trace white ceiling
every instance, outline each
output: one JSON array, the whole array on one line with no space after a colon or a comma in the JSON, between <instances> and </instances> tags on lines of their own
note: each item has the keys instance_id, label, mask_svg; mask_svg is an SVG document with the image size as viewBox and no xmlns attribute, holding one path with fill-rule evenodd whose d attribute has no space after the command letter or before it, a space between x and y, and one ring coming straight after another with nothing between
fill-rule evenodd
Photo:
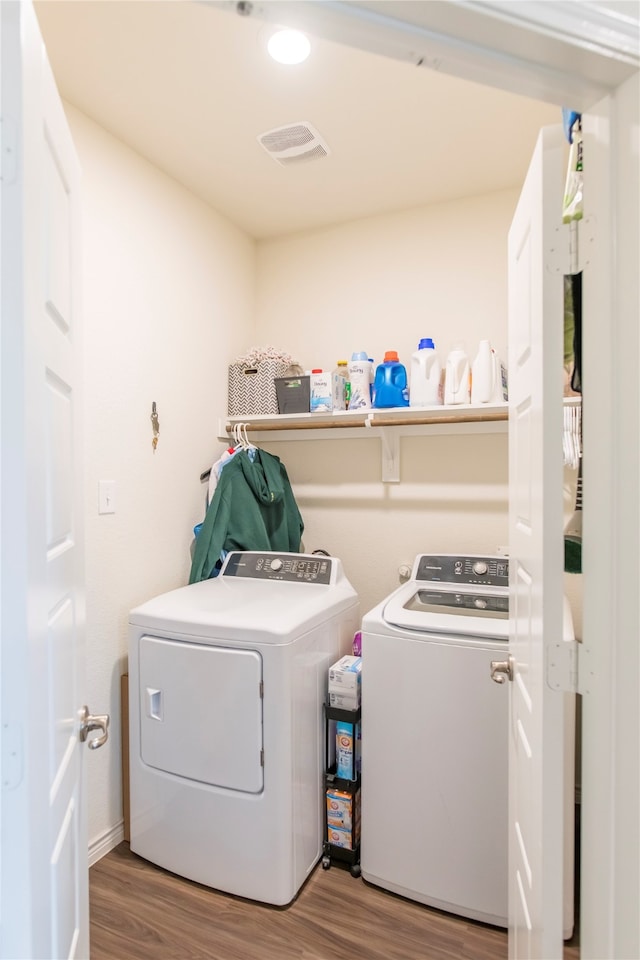
<instances>
[{"instance_id":1,"label":"white ceiling","mask_svg":"<svg viewBox=\"0 0 640 960\"><path fill-rule=\"evenodd\" d=\"M188 0L42 0L34 3L61 96L256 238L274 237L365 217L521 185L540 126L561 121L560 108L323 39L312 39L312 55L304 65L285 67L272 62L264 49L273 24ZM328 142L329 157L283 168L263 150L256 138L264 131L298 121L310 122Z\"/></svg>"}]
</instances>

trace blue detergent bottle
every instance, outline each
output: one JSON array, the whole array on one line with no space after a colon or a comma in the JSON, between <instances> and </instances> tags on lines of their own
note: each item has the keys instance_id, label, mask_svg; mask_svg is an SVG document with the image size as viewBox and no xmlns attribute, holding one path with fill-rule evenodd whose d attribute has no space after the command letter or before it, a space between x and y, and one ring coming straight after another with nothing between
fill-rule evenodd
<instances>
[{"instance_id":1,"label":"blue detergent bottle","mask_svg":"<svg viewBox=\"0 0 640 960\"><path fill-rule=\"evenodd\" d=\"M409 407L409 396L406 367L398 359L397 351L386 351L384 361L377 366L374 383L374 397L373 404L374 408Z\"/></svg>"}]
</instances>

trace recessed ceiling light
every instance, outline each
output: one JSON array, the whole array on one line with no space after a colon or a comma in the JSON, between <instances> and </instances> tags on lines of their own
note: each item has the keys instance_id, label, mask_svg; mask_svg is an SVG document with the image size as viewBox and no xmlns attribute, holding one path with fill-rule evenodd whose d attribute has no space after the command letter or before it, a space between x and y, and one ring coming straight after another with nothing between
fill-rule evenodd
<instances>
[{"instance_id":1,"label":"recessed ceiling light","mask_svg":"<svg viewBox=\"0 0 640 960\"><path fill-rule=\"evenodd\" d=\"M269 54L279 63L291 65L302 63L310 54L310 43L306 35L299 31L290 29L282 29L273 34L269 40L267 46Z\"/></svg>"}]
</instances>

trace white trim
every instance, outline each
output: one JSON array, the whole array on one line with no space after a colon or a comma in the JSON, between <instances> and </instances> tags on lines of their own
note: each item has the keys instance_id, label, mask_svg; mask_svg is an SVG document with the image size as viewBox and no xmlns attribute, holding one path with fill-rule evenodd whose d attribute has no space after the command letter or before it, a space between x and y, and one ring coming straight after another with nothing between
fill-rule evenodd
<instances>
[{"instance_id":1,"label":"white trim","mask_svg":"<svg viewBox=\"0 0 640 960\"><path fill-rule=\"evenodd\" d=\"M117 846L124 840L124 822L120 821L119 823L112 827L100 836L90 842L88 855L89 867L93 866L97 862Z\"/></svg>"},{"instance_id":2,"label":"white trim","mask_svg":"<svg viewBox=\"0 0 640 960\"><path fill-rule=\"evenodd\" d=\"M612 92L640 66L638 43L638 22L630 13L625 19L602 3L567 2L529 2L525 0L438 2L429 0L324 0L315 3L308 0L256 0L248 6L251 16L271 22L282 23L340 43L466 79L582 111ZM237 12L236 0L200 0L208 5ZM557 5L562 6L561 14L551 15Z\"/></svg>"},{"instance_id":3,"label":"white trim","mask_svg":"<svg viewBox=\"0 0 640 960\"><path fill-rule=\"evenodd\" d=\"M519 0L515 3L486 0L460 0L459 6L474 10L486 16L491 16L526 29L608 57L612 57L636 67L640 66L638 4L627 3L623 14L619 5L615 10L610 4L595 2L576 4L575 0L556 0L552 3L547 0Z\"/></svg>"},{"instance_id":4,"label":"white trim","mask_svg":"<svg viewBox=\"0 0 640 960\"><path fill-rule=\"evenodd\" d=\"M583 137L591 161L585 173L585 206L598 222L598 270L586 271L583 281L583 382L596 386L584 395L583 567L584 571L583 640L591 686L582 703L582 759L581 954L584 960L605 957L628 958L640 956L640 927L637 906L640 895L640 860L638 830L640 766L638 697L640 611L638 605L640 542L640 515L638 506L640 410L637 368L640 344L637 321L640 296L637 267L640 248L638 226L639 178L637 138L640 104L637 76L584 117Z\"/></svg>"}]
</instances>

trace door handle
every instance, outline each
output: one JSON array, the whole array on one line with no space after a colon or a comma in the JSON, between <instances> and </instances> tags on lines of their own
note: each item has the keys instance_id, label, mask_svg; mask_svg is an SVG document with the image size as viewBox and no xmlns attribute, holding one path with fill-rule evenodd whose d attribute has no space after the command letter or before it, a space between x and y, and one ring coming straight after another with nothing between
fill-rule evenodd
<instances>
[{"instance_id":1,"label":"door handle","mask_svg":"<svg viewBox=\"0 0 640 960\"><path fill-rule=\"evenodd\" d=\"M153 688L146 688L147 700L147 713L150 718L161 721L163 720L163 694L162 690Z\"/></svg>"},{"instance_id":2,"label":"door handle","mask_svg":"<svg viewBox=\"0 0 640 960\"><path fill-rule=\"evenodd\" d=\"M108 730L110 719L109 715L90 715L86 705L80 710L80 725L79 736L80 742L85 742L90 732L98 730L102 732L101 736L93 738L88 741L88 748L94 750L104 745L108 739Z\"/></svg>"},{"instance_id":3,"label":"door handle","mask_svg":"<svg viewBox=\"0 0 640 960\"><path fill-rule=\"evenodd\" d=\"M508 659L503 661L496 660L491 661L490 668L491 666L490 675L492 680L497 683L502 684L506 682L506 680L513 681L514 677L514 659L510 654Z\"/></svg>"}]
</instances>

